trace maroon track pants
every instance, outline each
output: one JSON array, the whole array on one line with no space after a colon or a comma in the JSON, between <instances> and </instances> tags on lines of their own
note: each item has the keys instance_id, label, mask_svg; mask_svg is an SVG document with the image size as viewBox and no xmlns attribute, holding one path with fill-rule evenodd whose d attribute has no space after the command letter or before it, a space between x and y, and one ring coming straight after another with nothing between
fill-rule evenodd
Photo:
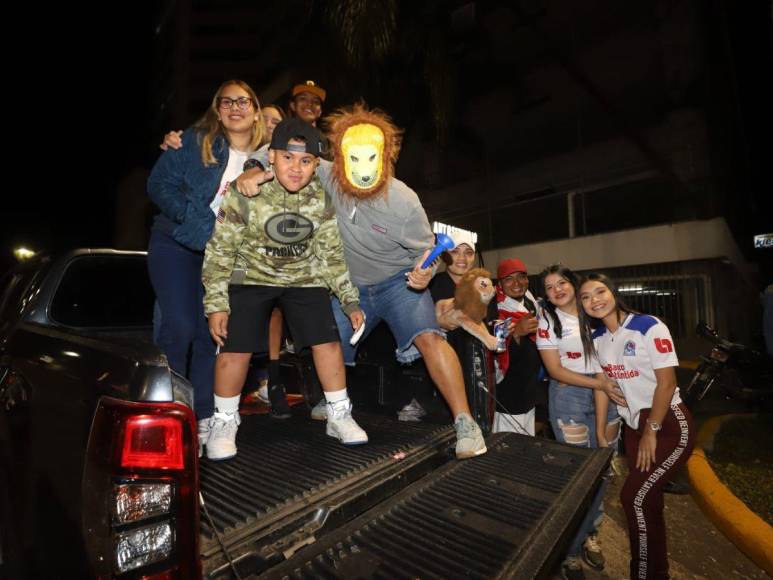
<instances>
[{"instance_id":1,"label":"maroon track pants","mask_svg":"<svg viewBox=\"0 0 773 580\"><path fill-rule=\"evenodd\" d=\"M668 578L668 561L665 523L663 513L664 505L663 490L666 482L673 477L678 468L688 460L695 443L695 436L691 414L683 404L671 406L662 423L662 428L657 434L656 463L646 472L641 472L636 466L639 443L644 429L649 429L647 420L651 409L641 410L638 431L626 426L625 433L625 450L629 473L621 491L621 502L627 518L631 553L630 574L632 579L653 579Z\"/></svg>"}]
</instances>

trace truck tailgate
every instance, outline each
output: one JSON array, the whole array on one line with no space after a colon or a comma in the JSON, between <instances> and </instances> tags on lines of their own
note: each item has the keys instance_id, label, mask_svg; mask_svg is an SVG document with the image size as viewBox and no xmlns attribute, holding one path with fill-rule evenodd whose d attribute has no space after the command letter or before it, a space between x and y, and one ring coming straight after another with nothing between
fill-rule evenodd
<instances>
[{"instance_id":1,"label":"truck tailgate","mask_svg":"<svg viewBox=\"0 0 773 580\"><path fill-rule=\"evenodd\" d=\"M201 461L201 487L207 509L202 512L201 554L205 576L229 576L229 566L218 540L219 535L243 577L262 574L272 577L323 578L380 577L390 578L533 577L546 573L565 549L610 461L611 452L573 448L543 439L510 434L493 435L488 440L489 453L473 460L451 461L454 431L449 425L398 422L392 418L360 412L354 414L371 439L367 446L345 447L325 434L325 423L312 421L302 412L283 422L261 415L244 416L237 438L238 457L224 462Z\"/></svg>"},{"instance_id":2,"label":"truck tailgate","mask_svg":"<svg viewBox=\"0 0 773 580\"><path fill-rule=\"evenodd\" d=\"M565 551L569 540L584 514L611 457L611 450L595 451L573 448L544 440L512 434L497 434L488 441L489 453L477 459L449 463L265 574L266 578L435 578L442 580L457 578L525 578L546 577Z\"/></svg>"},{"instance_id":3,"label":"truck tailgate","mask_svg":"<svg viewBox=\"0 0 773 580\"><path fill-rule=\"evenodd\" d=\"M227 561L221 550L217 535L246 572L262 571L288 557L299 547L336 528L449 460L449 448L455 441L454 430L447 425L424 423L398 423L395 419L356 411L355 418L369 434L369 444L347 447L325 434L325 421L311 421L303 410L298 410L290 420L274 420L265 415L243 415L237 438L238 455L233 459L221 462L200 460L200 482L206 508L201 517L201 554L205 574L226 573Z\"/></svg>"}]
</instances>

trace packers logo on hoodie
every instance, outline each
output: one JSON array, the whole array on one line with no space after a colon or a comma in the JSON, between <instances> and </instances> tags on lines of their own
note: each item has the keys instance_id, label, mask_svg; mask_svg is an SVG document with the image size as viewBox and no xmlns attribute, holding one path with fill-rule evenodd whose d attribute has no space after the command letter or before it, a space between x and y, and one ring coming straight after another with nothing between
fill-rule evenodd
<instances>
[{"instance_id":1,"label":"packers logo on hoodie","mask_svg":"<svg viewBox=\"0 0 773 580\"><path fill-rule=\"evenodd\" d=\"M265 233L271 240L277 243L286 245L299 243L304 241L312 235L314 228L313 223L306 217L296 213L285 212L274 215L265 222Z\"/></svg>"}]
</instances>

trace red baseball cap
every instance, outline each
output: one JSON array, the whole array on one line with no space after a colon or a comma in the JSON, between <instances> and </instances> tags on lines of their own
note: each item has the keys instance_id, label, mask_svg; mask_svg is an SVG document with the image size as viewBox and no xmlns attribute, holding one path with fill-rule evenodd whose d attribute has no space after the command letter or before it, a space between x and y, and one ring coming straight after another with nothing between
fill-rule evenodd
<instances>
[{"instance_id":1,"label":"red baseball cap","mask_svg":"<svg viewBox=\"0 0 773 580\"><path fill-rule=\"evenodd\" d=\"M502 260L500 263L497 270L497 278L500 280L517 272L521 272L527 275L527 269L524 263L520 259L514 258Z\"/></svg>"}]
</instances>

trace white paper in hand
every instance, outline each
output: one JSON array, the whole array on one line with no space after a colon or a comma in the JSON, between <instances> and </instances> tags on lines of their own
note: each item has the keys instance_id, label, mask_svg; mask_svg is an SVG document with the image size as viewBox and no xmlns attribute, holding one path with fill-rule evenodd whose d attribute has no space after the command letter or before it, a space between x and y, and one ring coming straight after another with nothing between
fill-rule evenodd
<instances>
[{"instance_id":1,"label":"white paper in hand","mask_svg":"<svg viewBox=\"0 0 773 580\"><path fill-rule=\"evenodd\" d=\"M350 340L350 345L353 346L357 343L363 334L365 329L366 323L366 318L363 312L363 321L360 327L353 335Z\"/></svg>"}]
</instances>

